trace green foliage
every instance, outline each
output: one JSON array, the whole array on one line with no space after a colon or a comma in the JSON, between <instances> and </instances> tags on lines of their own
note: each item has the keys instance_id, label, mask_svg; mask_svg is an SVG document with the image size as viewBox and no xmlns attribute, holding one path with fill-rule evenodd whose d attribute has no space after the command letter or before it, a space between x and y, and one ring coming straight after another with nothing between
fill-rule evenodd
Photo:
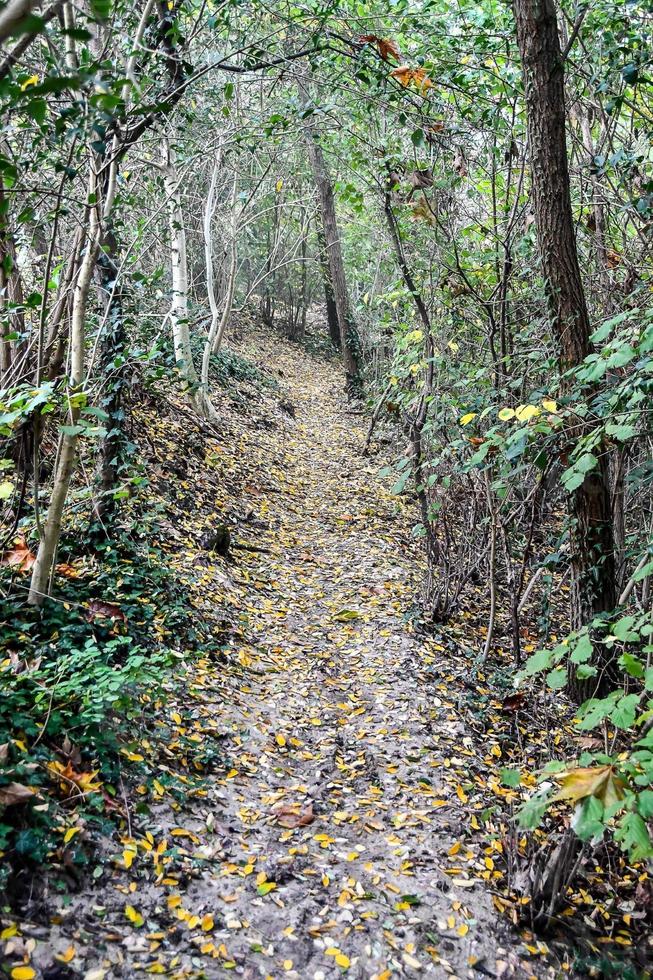
<instances>
[{"instance_id":1,"label":"green foliage","mask_svg":"<svg viewBox=\"0 0 653 980\"><path fill-rule=\"evenodd\" d=\"M570 671L583 681L599 677L599 666L610 653L610 664L617 664L624 674L621 684L605 694L588 698L578 709L576 723L579 731L597 733L605 743L604 751L586 751L564 774L570 792L555 792L548 787L533 795L520 812L520 821L525 828L538 826L548 809L559 799L568 799L575 807L573 825L578 836L585 840L601 838L607 831L632 860L653 857L653 843L646 822L653 812L653 796L649 788L653 780L653 738L650 727L653 716L653 670L648 666L653 649L653 613L621 616L617 613L612 617L599 617L581 631L570 634L563 643L552 649L538 651L529 658L520 674L522 680L544 673L547 687L554 689L565 686ZM600 778L592 779L591 773L601 774L609 766L617 790L618 801L606 803L604 782ZM540 778L548 781L550 770Z\"/></svg>"},{"instance_id":2,"label":"green foliage","mask_svg":"<svg viewBox=\"0 0 653 980\"><path fill-rule=\"evenodd\" d=\"M245 382L256 388L278 389L278 382L266 371L251 361L232 350L226 348L211 356L210 363L210 377L223 388L228 389L235 387L238 383Z\"/></svg>"},{"instance_id":3,"label":"green foliage","mask_svg":"<svg viewBox=\"0 0 653 980\"><path fill-rule=\"evenodd\" d=\"M57 601L48 602L42 611L17 604L15 592L0 602L0 745L5 747L6 758L0 770L0 799L4 787L17 782L38 792L31 800L8 806L0 816L0 846L8 856L5 874L25 860L43 863L61 841L60 828L68 797L57 775L72 757L74 775L93 776L79 785L85 814L92 826L104 827L107 817L98 786L110 789L128 766L120 749L153 721L144 716L144 704L150 703L177 664L181 645L204 652L212 650L211 636L190 610L184 588L179 587L158 550L118 534L112 541L96 541L92 548L93 575L61 579L57 588ZM66 558L71 548L79 563L79 541L64 540L61 555ZM87 859L82 848L73 849L73 860L82 863ZM20 633L15 630L17 608L20 614Z\"/></svg>"}]
</instances>

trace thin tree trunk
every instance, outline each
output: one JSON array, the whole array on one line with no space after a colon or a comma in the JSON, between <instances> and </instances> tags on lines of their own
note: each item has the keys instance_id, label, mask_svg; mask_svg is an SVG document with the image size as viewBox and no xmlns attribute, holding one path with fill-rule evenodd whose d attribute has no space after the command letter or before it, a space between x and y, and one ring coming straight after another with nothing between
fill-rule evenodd
<instances>
[{"instance_id":1,"label":"thin tree trunk","mask_svg":"<svg viewBox=\"0 0 653 980\"><path fill-rule=\"evenodd\" d=\"M325 298L326 313L329 336L333 345L337 350L341 350L340 328L334 294L324 228L322 218L318 214L317 230L318 252Z\"/></svg>"},{"instance_id":2,"label":"thin tree trunk","mask_svg":"<svg viewBox=\"0 0 653 980\"><path fill-rule=\"evenodd\" d=\"M171 313L175 359L181 376L188 386L189 399L197 413L206 418L215 418L215 411L206 392L200 385L200 381L195 370L190 339L188 295L188 272L185 225L180 190L180 183L176 168L174 151L165 137L162 143L162 152L164 163L164 183L168 202L171 243L172 296Z\"/></svg>"},{"instance_id":3,"label":"thin tree trunk","mask_svg":"<svg viewBox=\"0 0 653 980\"><path fill-rule=\"evenodd\" d=\"M514 0L517 38L521 57L525 91L532 188L540 254L552 327L558 342L561 373L578 365L592 352L590 321L580 271L573 224L565 131L565 98L563 62L558 33L554 0ZM607 453L598 451L598 465L569 497L569 512L571 529L571 616L574 629L588 624L596 614L609 610L615 605L614 556ZM593 685L579 684L574 674L569 677L573 695L579 699L591 692ZM609 665L605 658L599 665L605 671Z\"/></svg>"},{"instance_id":4,"label":"thin tree trunk","mask_svg":"<svg viewBox=\"0 0 653 980\"><path fill-rule=\"evenodd\" d=\"M32 572L28 602L39 607L50 592L51 581L61 530L63 513L75 460L78 434L74 431L60 435L53 486L47 517ZM89 291L99 245L100 228L96 203L88 207L88 220L89 226L86 242L86 250L80 266L74 292L70 332L70 362L69 389L70 393L80 390L84 380L85 326ZM89 181L88 199L92 201L98 191L94 163L92 160ZM79 416L79 408L71 408L68 423L74 430Z\"/></svg>"}]
</instances>

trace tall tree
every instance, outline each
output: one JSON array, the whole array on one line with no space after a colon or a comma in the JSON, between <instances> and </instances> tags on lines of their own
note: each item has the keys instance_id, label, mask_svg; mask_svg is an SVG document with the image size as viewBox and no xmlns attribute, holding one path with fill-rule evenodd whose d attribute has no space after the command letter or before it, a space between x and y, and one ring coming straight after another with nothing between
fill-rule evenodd
<instances>
[{"instance_id":1,"label":"tall tree","mask_svg":"<svg viewBox=\"0 0 653 980\"><path fill-rule=\"evenodd\" d=\"M517 39L521 58L525 95L532 190L540 256L546 291L551 326L558 343L561 374L581 364L592 351L590 319L579 264L572 211L566 139L564 61L559 38L555 0L514 0ZM590 622L595 615L614 608L616 599L608 455L600 451L596 465L569 496L569 512L571 529L572 625L577 628ZM587 684L572 683L575 695L580 699L588 693Z\"/></svg>"},{"instance_id":2,"label":"tall tree","mask_svg":"<svg viewBox=\"0 0 653 980\"><path fill-rule=\"evenodd\" d=\"M330 275L330 283L325 282L325 290L331 287L340 333L340 342L346 378L347 391L351 394L359 394L361 388L359 338L349 299L340 232L338 226L334 193L331 179L310 109L309 93L306 83L300 79L299 84L300 95L307 112L305 127L305 137L309 160L315 183L319 201L320 218L322 225Z\"/></svg>"}]
</instances>

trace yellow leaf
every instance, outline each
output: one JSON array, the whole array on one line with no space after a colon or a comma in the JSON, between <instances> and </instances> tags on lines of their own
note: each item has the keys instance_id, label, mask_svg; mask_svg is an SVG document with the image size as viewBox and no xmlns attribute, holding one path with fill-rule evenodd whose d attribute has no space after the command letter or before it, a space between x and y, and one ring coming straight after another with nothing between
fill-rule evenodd
<instances>
[{"instance_id":1,"label":"yellow leaf","mask_svg":"<svg viewBox=\"0 0 653 980\"><path fill-rule=\"evenodd\" d=\"M75 948L71 945L62 953L56 954L56 959L64 963L68 963L72 961L76 954Z\"/></svg>"},{"instance_id":2,"label":"yellow leaf","mask_svg":"<svg viewBox=\"0 0 653 980\"><path fill-rule=\"evenodd\" d=\"M453 352L457 352L459 350L459 346L455 341L451 340L448 342L448 346Z\"/></svg>"},{"instance_id":3,"label":"yellow leaf","mask_svg":"<svg viewBox=\"0 0 653 980\"><path fill-rule=\"evenodd\" d=\"M38 74L33 74L35 75L30 76L26 81L21 84L21 91L25 91L28 87L37 85L39 82L39 78ZM34 976L34 972L30 972L29 976ZM31 969L30 967L26 969Z\"/></svg>"},{"instance_id":4,"label":"yellow leaf","mask_svg":"<svg viewBox=\"0 0 653 980\"><path fill-rule=\"evenodd\" d=\"M545 410L551 413L557 413L557 404L554 400L546 399L542 401L542 405Z\"/></svg>"},{"instance_id":5,"label":"yellow leaf","mask_svg":"<svg viewBox=\"0 0 653 980\"><path fill-rule=\"evenodd\" d=\"M616 774L615 767L610 765L602 765L583 768L579 767L558 774L554 777L560 784L560 788L551 800L568 800L573 803L590 796L596 797L607 807L623 799L625 786L623 780Z\"/></svg>"},{"instance_id":6,"label":"yellow leaf","mask_svg":"<svg viewBox=\"0 0 653 980\"><path fill-rule=\"evenodd\" d=\"M343 952L339 952L335 957L335 961L337 965L346 970L350 967L350 959Z\"/></svg>"},{"instance_id":7,"label":"yellow leaf","mask_svg":"<svg viewBox=\"0 0 653 980\"><path fill-rule=\"evenodd\" d=\"M278 179L275 185L275 189L278 194L282 190L284 182L282 178Z\"/></svg>"},{"instance_id":8,"label":"yellow leaf","mask_svg":"<svg viewBox=\"0 0 653 980\"><path fill-rule=\"evenodd\" d=\"M31 966L19 966L13 968L11 974L12 980L32 980L32 978L36 977L36 972Z\"/></svg>"},{"instance_id":9,"label":"yellow leaf","mask_svg":"<svg viewBox=\"0 0 653 980\"><path fill-rule=\"evenodd\" d=\"M273 882L265 882L257 887L257 893L263 897L276 888L276 884Z\"/></svg>"},{"instance_id":10,"label":"yellow leaf","mask_svg":"<svg viewBox=\"0 0 653 980\"><path fill-rule=\"evenodd\" d=\"M457 929L457 934L462 937L466 935L469 930L469 926L467 924L463 923Z\"/></svg>"},{"instance_id":11,"label":"yellow leaf","mask_svg":"<svg viewBox=\"0 0 653 980\"><path fill-rule=\"evenodd\" d=\"M467 803L468 798L464 791L459 784L456 788L456 793L458 797L462 803Z\"/></svg>"},{"instance_id":12,"label":"yellow leaf","mask_svg":"<svg viewBox=\"0 0 653 980\"><path fill-rule=\"evenodd\" d=\"M503 421L507 421L515 417L515 411L511 408L504 407L500 410L498 414L499 419Z\"/></svg>"},{"instance_id":13,"label":"yellow leaf","mask_svg":"<svg viewBox=\"0 0 653 980\"><path fill-rule=\"evenodd\" d=\"M128 920L134 924L138 929L144 924L144 920L141 914L131 905L126 905L124 911L126 916Z\"/></svg>"},{"instance_id":14,"label":"yellow leaf","mask_svg":"<svg viewBox=\"0 0 653 980\"><path fill-rule=\"evenodd\" d=\"M517 408L515 414L519 421L528 421L542 413L536 405L522 405Z\"/></svg>"},{"instance_id":15,"label":"yellow leaf","mask_svg":"<svg viewBox=\"0 0 653 980\"><path fill-rule=\"evenodd\" d=\"M81 829L80 827L72 827L68 828L64 836L64 843L68 843Z\"/></svg>"},{"instance_id":16,"label":"yellow leaf","mask_svg":"<svg viewBox=\"0 0 653 980\"><path fill-rule=\"evenodd\" d=\"M276 744L283 748L286 744L286 740L285 736L279 733L275 737Z\"/></svg>"},{"instance_id":17,"label":"yellow leaf","mask_svg":"<svg viewBox=\"0 0 653 980\"><path fill-rule=\"evenodd\" d=\"M214 920L212 914L205 914L201 921L201 927L204 932L210 932L214 927Z\"/></svg>"},{"instance_id":18,"label":"yellow leaf","mask_svg":"<svg viewBox=\"0 0 653 980\"><path fill-rule=\"evenodd\" d=\"M465 426L474 419L478 414L474 412L470 412L461 417L459 421L461 425Z\"/></svg>"}]
</instances>

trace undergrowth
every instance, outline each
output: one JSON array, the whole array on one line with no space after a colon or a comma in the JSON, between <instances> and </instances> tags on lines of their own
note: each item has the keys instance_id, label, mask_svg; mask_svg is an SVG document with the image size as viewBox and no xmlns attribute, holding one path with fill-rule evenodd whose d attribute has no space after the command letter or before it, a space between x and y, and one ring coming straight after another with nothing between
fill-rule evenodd
<instances>
[{"instance_id":1,"label":"undergrowth","mask_svg":"<svg viewBox=\"0 0 653 980\"><path fill-rule=\"evenodd\" d=\"M22 872L37 865L48 865L70 876L89 861L89 847L78 845L72 827L84 819L87 842L125 814L123 778L143 775L142 760L129 752L129 743L148 728L147 706L170 681L172 670L188 648L206 654L215 644L205 626L194 615L184 588L178 585L158 549L123 532L109 542L80 546L71 537L63 542L62 557L71 559L58 564L56 598L37 611L23 600L26 575L3 570L0 604L0 681L3 691L0 712L0 885L12 901L19 897ZM15 631L16 615L20 615L21 633Z\"/></svg>"}]
</instances>

